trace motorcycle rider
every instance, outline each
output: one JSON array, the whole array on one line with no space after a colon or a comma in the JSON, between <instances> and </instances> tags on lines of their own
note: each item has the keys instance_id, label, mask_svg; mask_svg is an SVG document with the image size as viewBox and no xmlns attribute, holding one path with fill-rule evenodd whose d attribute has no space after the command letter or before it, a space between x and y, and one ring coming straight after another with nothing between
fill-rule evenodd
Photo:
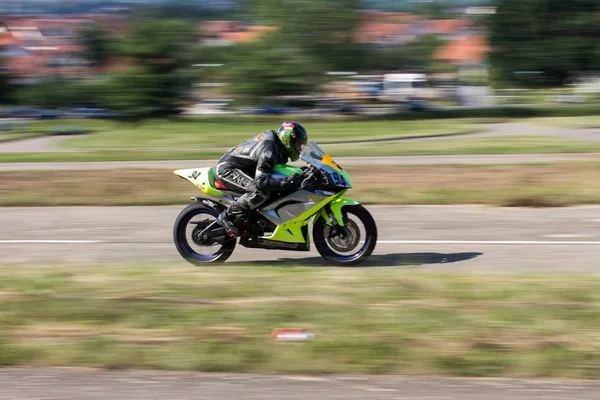
<instances>
[{"instance_id":1,"label":"motorcycle rider","mask_svg":"<svg viewBox=\"0 0 600 400\"><path fill-rule=\"evenodd\" d=\"M296 122L284 122L277 131L268 130L230 149L220 160L216 168L216 173L219 180L229 189L236 192L245 192L242 196L226 210L221 213L218 218L230 235L239 236L240 232L239 223L245 221L250 211L257 208L267 200L270 193L289 189L300 185L302 181L302 174L296 173L282 179L275 179L271 175L275 165L287 163L288 158L294 161L298 160L303 145L307 144L308 136L306 129L300 124Z\"/></svg>"}]
</instances>

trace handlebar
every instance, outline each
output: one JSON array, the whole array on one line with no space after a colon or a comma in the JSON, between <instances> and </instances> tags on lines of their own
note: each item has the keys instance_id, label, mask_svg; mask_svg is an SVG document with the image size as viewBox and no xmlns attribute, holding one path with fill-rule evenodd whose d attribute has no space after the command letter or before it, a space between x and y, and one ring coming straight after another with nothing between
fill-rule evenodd
<instances>
[{"instance_id":1,"label":"handlebar","mask_svg":"<svg viewBox=\"0 0 600 400\"><path fill-rule=\"evenodd\" d=\"M321 171L317 168L311 165L312 166L307 167L307 168L304 173L305 176L301 184L300 188L303 189L313 185L318 179L318 175L319 175Z\"/></svg>"}]
</instances>

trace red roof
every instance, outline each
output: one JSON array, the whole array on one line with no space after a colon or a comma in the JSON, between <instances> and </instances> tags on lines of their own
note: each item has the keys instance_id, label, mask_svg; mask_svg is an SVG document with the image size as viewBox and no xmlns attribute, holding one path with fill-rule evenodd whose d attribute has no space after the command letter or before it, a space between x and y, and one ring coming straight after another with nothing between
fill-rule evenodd
<instances>
[{"instance_id":1,"label":"red roof","mask_svg":"<svg viewBox=\"0 0 600 400\"><path fill-rule=\"evenodd\" d=\"M481 63L485 58L490 49L487 39L481 36L471 36L453 40L436 51L433 56L436 59L445 60L454 64L475 63Z\"/></svg>"},{"instance_id":2,"label":"red roof","mask_svg":"<svg viewBox=\"0 0 600 400\"><path fill-rule=\"evenodd\" d=\"M371 43L385 41L389 41L390 37L407 33L412 26L409 24L380 23L374 22L366 23L361 26L356 33L355 37L357 42L362 43Z\"/></svg>"},{"instance_id":3,"label":"red roof","mask_svg":"<svg viewBox=\"0 0 600 400\"><path fill-rule=\"evenodd\" d=\"M229 32L233 32L241 30L242 25L240 21L205 21L200 24L199 28L199 32L204 35L219 35L223 33Z\"/></svg>"},{"instance_id":4,"label":"red roof","mask_svg":"<svg viewBox=\"0 0 600 400\"><path fill-rule=\"evenodd\" d=\"M277 30L279 28L275 26L244 26L240 21L210 21L203 23L200 27L200 34L222 40L237 42L248 42L257 40L263 33Z\"/></svg>"},{"instance_id":5,"label":"red roof","mask_svg":"<svg viewBox=\"0 0 600 400\"><path fill-rule=\"evenodd\" d=\"M0 35L0 46L7 46L15 43L17 41L16 40L12 35L10 32L1 32Z\"/></svg>"},{"instance_id":6,"label":"red roof","mask_svg":"<svg viewBox=\"0 0 600 400\"><path fill-rule=\"evenodd\" d=\"M402 12L385 12L373 10L364 10L360 12L363 21L368 22L377 22L382 23L386 22L391 23L410 23L418 21L424 19L421 16L414 14Z\"/></svg>"}]
</instances>

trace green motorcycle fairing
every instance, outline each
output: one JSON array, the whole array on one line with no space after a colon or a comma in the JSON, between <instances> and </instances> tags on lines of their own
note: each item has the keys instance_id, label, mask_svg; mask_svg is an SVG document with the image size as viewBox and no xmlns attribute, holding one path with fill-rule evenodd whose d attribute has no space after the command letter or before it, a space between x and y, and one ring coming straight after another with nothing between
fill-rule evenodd
<instances>
[{"instance_id":1,"label":"green motorcycle fairing","mask_svg":"<svg viewBox=\"0 0 600 400\"><path fill-rule=\"evenodd\" d=\"M341 192L326 198L311 208L300 215L280 225L278 225L272 235L263 238L267 240L280 241L291 243L305 243L309 244L309 235L308 232L305 238L301 228L307 224L310 219L317 214L316 218L321 217L325 218L325 221L331 224L331 220L324 209L326 205L340 198L345 192L345 190ZM338 221L343 219L340 214L341 217L335 216ZM341 205L337 210L341 213Z\"/></svg>"},{"instance_id":2,"label":"green motorcycle fairing","mask_svg":"<svg viewBox=\"0 0 600 400\"><path fill-rule=\"evenodd\" d=\"M269 236L262 237L265 240L286 242L289 243L305 243L310 247L309 233L307 231L306 238L302 231L302 227L308 224L311 218L323 218L328 225L332 225L333 222L325 207L329 204L331 212L336 221L340 226L344 225L342 210L343 206L360 204L352 200L342 198L348 189L345 189L334 195L327 197L312 207L296 217L277 226L274 232ZM211 198L214 198L219 201L226 197L222 191L214 187L215 173L213 168L203 168L201 169L194 169L178 170L174 173L191 182ZM301 168L283 164L274 166L274 172L287 176L296 173L304 173ZM351 181L349 176L346 171L340 170L338 172L346 181L351 187Z\"/></svg>"},{"instance_id":3,"label":"green motorcycle fairing","mask_svg":"<svg viewBox=\"0 0 600 400\"><path fill-rule=\"evenodd\" d=\"M335 219L338 225L344 226L342 207L349 205L358 205L359 203L353 200L345 199L341 197L348 190L344 190L334 195L329 197L314 206L297 217L278 226L275 230L272 235L264 238L268 240L281 241L293 243L309 243L309 235L305 238L301 229L312 217L316 215L315 219L321 217L329 226L333 223L325 208L326 204L330 204L330 208ZM275 165L274 171L288 176L294 173L303 173L302 169L287 165ZM351 185L351 180L346 171L341 170L337 172L347 180Z\"/></svg>"}]
</instances>

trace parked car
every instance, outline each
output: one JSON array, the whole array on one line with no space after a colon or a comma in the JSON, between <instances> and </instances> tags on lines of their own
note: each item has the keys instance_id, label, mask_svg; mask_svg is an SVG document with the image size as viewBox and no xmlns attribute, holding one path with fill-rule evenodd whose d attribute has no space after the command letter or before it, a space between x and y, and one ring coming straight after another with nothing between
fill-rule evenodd
<instances>
[{"instance_id":1,"label":"parked car","mask_svg":"<svg viewBox=\"0 0 600 400\"><path fill-rule=\"evenodd\" d=\"M297 111L297 109L292 107L278 107L265 106L261 107L243 107L238 110L244 114L253 114L274 115L290 114Z\"/></svg>"},{"instance_id":2,"label":"parked car","mask_svg":"<svg viewBox=\"0 0 600 400\"><path fill-rule=\"evenodd\" d=\"M23 118L44 119L55 119L59 117L60 113L54 110L40 109L31 108L29 109L19 109L13 110L9 112L9 116L13 118Z\"/></svg>"},{"instance_id":3,"label":"parked car","mask_svg":"<svg viewBox=\"0 0 600 400\"><path fill-rule=\"evenodd\" d=\"M113 118L119 115L107 109L101 108L78 107L76 108L70 108L64 111L64 118Z\"/></svg>"}]
</instances>

